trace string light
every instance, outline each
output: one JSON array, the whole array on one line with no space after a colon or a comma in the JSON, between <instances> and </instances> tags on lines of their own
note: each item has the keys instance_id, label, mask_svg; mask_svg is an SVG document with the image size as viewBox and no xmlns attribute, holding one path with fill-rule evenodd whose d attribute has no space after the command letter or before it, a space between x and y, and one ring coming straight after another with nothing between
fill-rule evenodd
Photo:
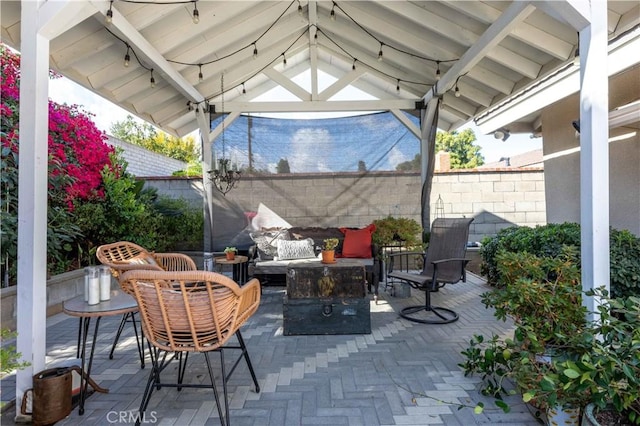
<instances>
[{"instance_id":1,"label":"string light","mask_svg":"<svg viewBox=\"0 0 640 426\"><path fill-rule=\"evenodd\" d=\"M113 0L110 0L110 3L108 11L106 12L106 16L105 20L107 24L111 24L113 19L113 13L112 8Z\"/></svg>"},{"instance_id":2,"label":"string light","mask_svg":"<svg viewBox=\"0 0 640 426\"><path fill-rule=\"evenodd\" d=\"M283 66L286 67L287 65L287 60L284 52L282 53L283 59Z\"/></svg>"},{"instance_id":3,"label":"string light","mask_svg":"<svg viewBox=\"0 0 640 426\"><path fill-rule=\"evenodd\" d=\"M335 2L331 2L333 3L332 8L330 12L330 19L333 21L337 20L336 19L335 10L335 6L336 6Z\"/></svg>"},{"instance_id":4,"label":"string light","mask_svg":"<svg viewBox=\"0 0 640 426\"><path fill-rule=\"evenodd\" d=\"M155 88L156 83L153 74L153 68L151 68L150 71L150 86L151 88Z\"/></svg>"},{"instance_id":5,"label":"string light","mask_svg":"<svg viewBox=\"0 0 640 426\"><path fill-rule=\"evenodd\" d=\"M242 82L242 94L246 94L245 82Z\"/></svg>"},{"instance_id":6,"label":"string light","mask_svg":"<svg viewBox=\"0 0 640 426\"><path fill-rule=\"evenodd\" d=\"M303 14L303 9L301 5L300 0L298 0L298 5L297 10L299 15L302 16Z\"/></svg>"},{"instance_id":7,"label":"string light","mask_svg":"<svg viewBox=\"0 0 640 426\"><path fill-rule=\"evenodd\" d=\"M167 59L167 62L179 64L187 66L198 66L198 73L199 81L203 82L202 66L210 64L230 57L239 53L253 44L253 58L257 58L258 53L257 42L269 32L291 7L296 0L293 0L275 21L252 43L226 55L217 58L213 60L201 63L188 63ZM400 50L376 38L346 13L344 14L359 27L380 43L380 48L378 54L378 61L384 60L383 46L387 46L394 49L411 56L431 61L436 63L436 81L440 76L440 62L453 62L458 60L437 60L429 58L425 58L411 53ZM140 65L151 73L151 81L152 87L156 87L152 69L144 65L137 56L135 51L129 46L127 42L105 28L110 33L117 38L127 46L127 53L124 58L130 57L129 52L135 55L137 61ZM428 86L432 84L415 81L406 81L385 73L365 63L364 65L379 73L391 78L396 79L397 83L396 89L400 91L399 86L400 81L411 84L424 85ZM356 71L356 63L357 59L329 37L323 32L326 38L329 40L353 59L352 70ZM314 39L318 39L318 32L323 31L312 23L296 40L296 41L313 27L317 28L314 34ZM338 3L332 1L332 8L335 17L335 8L344 12ZM286 66L287 62L286 53L291 46L281 54L283 57L283 65ZM197 0L192 0L194 4L194 15L199 16L199 12L197 12ZM269 64L248 78L252 78L267 67L272 65L275 58ZM246 94L245 82L242 83L242 88L243 94ZM300 0L298 0L298 12L302 9ZM110 0L110 11L112 4L114 0ZM122 0L123 2L134 1L128 0ZM456 96L460 96L459 89ZM112 16L112 12L106 14Z\"/></svg>"},{"instance_id":8,"label":"string light","mask_svg":"<svg viewBox=\"0 0 640 426\"><path fill-rule=\"evenodd\" d=\"M130 54L129 54L131 49L129 45L127 43L127 51L124 57L124 67L129 67L130 63Z\"/></svg>"},{"instance_id":9,"label":"string light","mask_svg":"<svg viewBox=\"0 0 640 426\"><path fill-rule=\"evenodd\" d=\"M187 101L187 105L188 111L192 111L193 109L193 105L191 101Z\"/></svg>"},{"instance_id":10,"label":"string light","mask_svg":"<svg viewBox=\"0 0 640 426\"><path fill-rule=\"evenodd\" d=\"M193 17L193 22L194 24L198 24L199 22L199 12L197 8L197 0L194 0L194 4Z\"/></svg>"},{"instance_id":11,"label":"string light","mask_svg":"<svg viewBox=\"0 0 640 426\"><path fill-rule=\"evenodd\" d=\"M464 75L465 74L458 76L456 80L455 85L454 93L455 97L459 98L461 95L460 88L459 90L458 83L459 79Z\"/></svg>"},{"instance_id":12,"label":"string light","mask_svg":"<svg viewBox=\"0 0 640 426\"><path fill-rule=\"evenodd\" d=\"M397 82L396 91L398 91L399 93L400 89L400 79L397 79Z\"/></svg>"}]
</instances>

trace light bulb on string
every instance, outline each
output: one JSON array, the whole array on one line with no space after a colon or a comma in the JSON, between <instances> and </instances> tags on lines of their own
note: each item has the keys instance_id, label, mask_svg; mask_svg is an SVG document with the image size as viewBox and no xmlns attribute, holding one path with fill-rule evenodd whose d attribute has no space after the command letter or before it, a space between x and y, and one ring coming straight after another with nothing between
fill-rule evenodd
<instances>
[{"instance_id":1,"label":"light bulb on string","mask_svg":"<svg viewBox=\"0 0 640 426\"><path fill-rule=\"evenodd\" d=\"M380 49L378 53L378 61L382 61L383 59L383 51L382 49L384 44L382 43L380 43Z\"/></svg>"},{"instance_id":2,"label":"light bulb on string","mask_svg":"<svg viewBox=\"0 0 640 426\"><path fill-rule=\"evenodd\" d=\"M460 89L459 88L457 84L456 84L454 93L455 97L459 98L461 95Z\"/></svg>"},{"instance_id":3,"label":"light bulb on string","mask_svg":"<svg viewBox=\"0 0 640 426\"><path fill-rule=\"evenodd\" d=\"M335 7L335 2L333 2L332 8L330 12L330 18L333 22L334 21L336 20Z\"/></svg>"},{"instance_id":4,"label":"light bulb on string","mask_svg":"<svg viewBox=\"0 0 640 426\"><path fill-rule=\"evenodd\" d=\"M301 5L300 0L298 0L298 5L297 10L299 15L302 16L303 14L303 9Z\"/></svg>"},{"instance_id":5,"label":"light bulb on string","mask_svg":"<svg viewBox=\"0 0 640 426\"><path fill-rule=\"evenodd\" d=\"M283 66L286 67L287 65L287 60L285 54L285 53L282 54L283 58Z\"/></svg>"},{"instance_id":6,"label":"light bulb on string","mask_svg":"<svg viewBox=\"0 0 640 426\"><path fill-rule=\"evenodd\" d=\"M400 89L400 81L398 78L397 82L396 91L398 91L399 93Z\"/></svg>"},{"instance_id":7,"label":"light bulb on string","mask_svg":"<svg viewBox=\"0 0 640 426\"><path fill-rule=\"evenodd\" d=\"M155 88L156 84L155 79L153 75L153 69L151 69L150 72L150 86L151 88Z\"/></svg>"},{"instance_id":8,"label":"light bulb on string","mask_svg":"<svg viewBox=\"0 0 640 426\"><path fill-rule=\"evenodd\" d=\"M199 82L203 82L203 81L202 64L198 64L199 68L199 75L198 73Z\"/></svg>"},{"instance_id":9,"label":"light bulb on string","mask_svg":"<svg viewBox=\"0 0 640 426\"><path fill-rule=\"evenodd\" d=\"M110 0L110 3L108 11L107 10L105 20L107 24L111 24L113 19L113 13L112 8L113 0Z\"/></svg>"},{"instance_id":10,"label":"light bulb on string","mask_svg":"<svg viewBox=\"0 0 640 426\"><path fill-rule=\"evenodd\" d=\"M254 48L253 53L253 58L256 59L258 55L258 52L257 47L255 41L253 44Z\"/></svg>"},{"instance_id":11,"label":"light bulb on string","mask_svg":"<svg viewBox=\"0 0 640 426\"><path fill-rule=\"evenodd\" d=\"M439 81L441 77L440 62L441 61L436 61L437 66L436 73L436 77L435 75L436 81Z\"/></svg>"},{"instance_id":12,"label":"light bulb on string","mask_svg":"<svg viewBox=\"0 0 640 426\"><path fill-rule=\"evenodd\" d=\"M352 70L354 70L355 72L356 68L356 63L357 59L355 58L353 59Z\"/></svg>"},{"instance_id":13,"label":"light bulb on string","mask_svg":"<svg viewBox=\"0 0 640 426\"><path fill-rule=\"evenodd\" d=\"M130 63L130 53L129 55L130 50L130 46L128 44L127 47L127 51L124 57L124 67L129 67Z\"/></svg>"},{"instance_id":14,"label":"light bulb on string","mask_svg":"<svg viewBox=\"0 0 640 426\"><path fill-rule=\"evenodd\" d=\"M194 3L194 8L192 16L193 22L194 24L198 24L199 22L199 12L197 8L197 0L195 0Z\"/></svg>"},{"instance_id":15,"label":"light bulb on string","mask_svg":"<svg viewBox=\"0 0 640 426\"><path fill-rule=\"evenodd\" d=\"M246 94L245 82L242 82L242 94Z\"/></svg>"}]
</instances>

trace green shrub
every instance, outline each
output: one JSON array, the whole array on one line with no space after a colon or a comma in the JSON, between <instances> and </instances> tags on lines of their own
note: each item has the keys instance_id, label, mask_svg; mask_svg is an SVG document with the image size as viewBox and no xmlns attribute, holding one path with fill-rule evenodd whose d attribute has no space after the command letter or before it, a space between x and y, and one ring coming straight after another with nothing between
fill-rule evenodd
<instances>
[{"instance_id":1,"label":"green shrub","mask_svg":"<svg viewBox=\"0 0 640 426\"><path fill-rule=\"evenodd\" d=\"M169 251L202 250L204 245L204 220L203 209L191 206L187 201L181 198L175 199L160 196L154 204L155 209L161 216L158 229L158 238L157 251Z\"/></svg>"},{"instance_id":2,"label":"green shrub","mask_svg":"<svg viewBox=\"0 0 640 426\"><path fill-rule=\"evenodd\" d=\"M511 227L501 230L496 236L484 238L480 251L483 261L481 268L482 274L487 277L487 282L492 285L502 285L502 278L498 266L497 257L501 251L517 253L525 252L539 256L556 257L562 252L564 246L575 247L575 256L572 260L580 268L580 225L575 223L564 223L560 224L550 224L533 228L527 227ZM610 290L613 298L633 296L640 296L640 239L626 230L610 229L610 257L611 271Z\"/></svg>"},{"instance_id":3,"label":"green shrub","mask_svg":"<svg viewBox=\"0 0 640 426\"><path fill-rule=\"evenodd\" d=\"M391 245L401 245L407 248L414 248L422 246L421 235L422 228L420 224L413 219L388 216L388 217L374 221L376 228L372 235L372 241L379 247Z\"/></svg>"}]
</instances>

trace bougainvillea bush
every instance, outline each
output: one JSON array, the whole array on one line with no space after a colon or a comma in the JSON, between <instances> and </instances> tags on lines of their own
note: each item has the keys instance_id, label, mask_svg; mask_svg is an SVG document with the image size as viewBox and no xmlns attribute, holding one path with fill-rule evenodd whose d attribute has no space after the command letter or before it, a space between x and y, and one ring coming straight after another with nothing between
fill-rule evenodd
<instances>
[{"instance_id":1,"label":"bougainvillea bush","mask_svg":"<svg viewBox=\"0 0 640 426\"><path fill-rule=\"evenodd\" d=\"M47 235L49 272L57 273L68 268L81 250L82 229L75 223L74 214L77 205L87 202L97 202L104 199L105 195L102 173L106 170L119 174L119 168L112 160L113 148L105 143L106 136L98 130L88 114L75 105L58 104L49 100L48 152L48 228ZM20 56L0 44L1 62L1 121L0 134L1 156L0 170L1 174L2 250L3 279L8 282L15 274L15 262L17 251L17 229L19 136ZM58 77L52 72L51 77Z\"/></svg>"}]
</instances>

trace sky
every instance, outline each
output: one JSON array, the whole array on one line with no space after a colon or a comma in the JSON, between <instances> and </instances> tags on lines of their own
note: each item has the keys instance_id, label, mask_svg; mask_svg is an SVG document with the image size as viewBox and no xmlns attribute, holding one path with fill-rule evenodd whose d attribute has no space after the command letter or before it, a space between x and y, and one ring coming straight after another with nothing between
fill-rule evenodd
<instances>
[{"instance_id":1,"label":"sky","mask_svg":"<svg viewBox=\"0 0 640 426\"><path fill-rule=\"evenodd\" d=\"M76 104L82 106L84 110L93 114L92 119L98 128L108 133L112 123L125 120L130 113L98 95L63 77L59 79L50 80L49 97L59 103ZM495 139L493 135L483 135L476 126L471 123L459 129L460 131L471 127L477 138L476 145L481 146L481 151L486 163L498 162L502 157L511 157L518 154L531 151L542 147L542 138L531 139L529 134L514 134L506 141ZM263 101L275 99L282 100L292 100L291 95L282 89L277 88L255 99L257 101ZM374 99L355 88L351 88L352 92L344 91L336 95L332 100L349 99ZM330 85L332 77L326 75L319 78L319 91ZM303 74L293 79L304 88L308 77ZM301 113L298 118L311 118L310 114ZM297 116L290 114L281 116L293 118ZM327 117L316 112L316 117Z\"/></svg>"}]
</instances>

